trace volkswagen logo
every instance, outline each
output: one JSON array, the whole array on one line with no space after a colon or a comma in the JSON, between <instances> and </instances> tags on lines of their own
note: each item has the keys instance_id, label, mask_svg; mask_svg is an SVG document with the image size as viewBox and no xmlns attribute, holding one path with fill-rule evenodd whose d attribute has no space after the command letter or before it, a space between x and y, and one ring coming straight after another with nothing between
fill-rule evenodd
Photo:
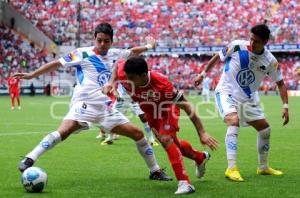
<instances>
[{"instance_id":1,"label":"volkswagen logo","mask_svg":"<svg viewBox=\"0 0 300 198\"><path fill-rule=\"evenodd\" d=\"M236 77L236 79L239 85L243 88L247 87L252 83L255 81L255 77L254 72L248 69L244 69L244 70L239 71Z\"/></svg>"}]
</instances>

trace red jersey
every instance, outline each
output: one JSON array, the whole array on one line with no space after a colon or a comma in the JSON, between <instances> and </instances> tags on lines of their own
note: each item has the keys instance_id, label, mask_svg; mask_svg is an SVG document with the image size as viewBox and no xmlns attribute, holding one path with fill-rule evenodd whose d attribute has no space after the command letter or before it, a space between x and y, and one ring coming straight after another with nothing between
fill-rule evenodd
<instances>
[{"instance_id":1,"label":"red jersey","mask_svg":"<svg viewBox=\"0 0 300 198\"><path fill-rule=\"evenodd\" d=\"M118 66L118 72L117 76L121 83L133 100L133 101L138 102L141 108L144 112L146 116L147 121L149 122L150 126L155 128L159 131L163 131L161 129L162 126L166 130L169 128L173 128L176 132L178 129L178 119L180 110L178 106L174 105L173 101L176 96L176 90L173 85L166 76L154 71L149 71L148 74L149 78L149 82L145 86L141 87L133 87L131 83L126 82L127 78L125 73L123 69L123 64Z\"/></svg>"},{"instance_id":2,"label":"red jersey","mask_svg":"<svg viewBox=\"0 0 300 198\"><path fill-rule=\"evenodd\" d=\"M19 90L20 79L18 78L10 77L7 79L10 92L18 92Z\"/></svg>"}]
</instances>

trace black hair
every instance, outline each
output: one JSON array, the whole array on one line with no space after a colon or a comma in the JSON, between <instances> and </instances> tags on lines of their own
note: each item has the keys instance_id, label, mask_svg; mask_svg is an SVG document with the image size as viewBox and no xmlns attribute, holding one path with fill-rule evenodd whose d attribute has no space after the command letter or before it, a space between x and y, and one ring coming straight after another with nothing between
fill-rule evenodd
<instances>
[{"instance_id":1,"label":"black hair","mask_svg":"<svg viewBox=\"0 0 300 198\"><path fill-rule=\"evenodd\" d=\"M105 22L105 23L98 24L96 28L95 27L94 35L95 39L98 33L102 33L106 34L110 36L112 41L113 41L113 30L112 26L108 23Z\"/></svg>"},{"instance_id":2,"label":"black hair","mask_svg":"<svg viewBox=\"0 0 300 198\"><path fill-rule=\"evenodd\" d=\"M266 24L260 24L256 25L251 28L251 32L259 37L264 41L268 41L270 37L270 30Z\"/></svg>"},{"instance_id":3,"label":"black hair","mask_svg":"<svg viewBox=\"0 0 300 198\"><path fill-rule=\"evenodd\" d=\"M126 74L135 74L140 75L149 73L148 72L148 67L147 63L143 57L139 56L135 56L130 58L126 61L124 66L124 70Z\"/></svg>"}]
</instances>

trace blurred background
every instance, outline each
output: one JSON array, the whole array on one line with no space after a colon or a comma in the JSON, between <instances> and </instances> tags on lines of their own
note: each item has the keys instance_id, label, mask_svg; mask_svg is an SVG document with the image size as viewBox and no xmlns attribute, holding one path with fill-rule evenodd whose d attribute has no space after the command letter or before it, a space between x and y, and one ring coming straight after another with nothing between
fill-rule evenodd
<instances>
[{"instance_id":1,"label":"blurred background","mask_svg":"<svg viewBox=\"0 0 300 198\"><path fill-rule=\"evenodd\" d=\"M76 47L89 46L93 45L93 31L95 26L102 22L109 22L114 28L114 40L113 47L122 48L128 48L139 45L144 45L146 36L153 36L158 42L157 48L146 53L147 60L152 69L157 70L167 75L179 89L183 89L190 94L197 94L201 92L201 87L193 87L193 78L202 71L204 64L208 62L211 56L233 40L238 39L249 39L249 31L252 26L259 23L266 23L271 30L272 36L267 47L271 50L278 60L290 95L300 95L300 0L181 0L109 0L2 0L0 4L0 95L8 95L7 83L6 79L11 74L17 72L29 72L52 60L60 57ZM21 82L21 94L30 94L33 89L35 94L69 95L75 82L75 71L71 68L60 68L59 70L39 77L33 80ZM212 78L211 89L215 89L224 65L220 64L207 75ZM267 78L262 82L260 90L265 94L276 94L275 84L271 84L271 79Z\"/></svg>"}]
</instances>

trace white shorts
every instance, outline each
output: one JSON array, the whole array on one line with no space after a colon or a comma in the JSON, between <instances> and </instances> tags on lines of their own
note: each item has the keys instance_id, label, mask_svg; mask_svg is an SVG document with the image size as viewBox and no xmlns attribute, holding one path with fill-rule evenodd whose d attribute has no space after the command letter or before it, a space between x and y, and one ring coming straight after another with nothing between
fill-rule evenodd
<instances>
[{"instance_id":1,"label":"white shorts","mask_svg":"<svg viewBox=\"0 0 300 198\"><path fill-rule=\"evenodd\" d=\"M137 116L144 114L144 113L140 108L139 104L136 102L134 102L130 99L125 98L124 100L123 98L120 100L116 100L114 104L113 103L113 108L119 111L124 114L126 114L128 108L130 108L133 114Z\"/></svg>"},{"instance_id":2,"label":"white shorts","mask_svg":"<svg viewBox=\"0 0 300 198\"><path fill-rule=\"evenodd\" d=\"M69 112L67 114L64 119L65 120L73 120L77 121L83 126L82 130L88 129L91 124L92 123L99 127L103 128L105 130L110 131L115 127L129 122L129 121L123 114L116 110L110 108L104 104L87 104L84 102L75 102L70 108Z\"/></svg>"},{"instance_id":3,"label":"white shorts","mask_svg":"<svg viewBox=\"0 0 300 198\"><path fill-rule=\"evenodd\" d=\"M221 116L224 121L225 116L231 113L236 112L238 113L238 115L240 126L248 126L247 122L249 122L257 120L265 119L265 116L263 111L260 105L259 100L254 100L249 102L241 103L237 102L231 95L227 94L223 94L219 92L215 92L215 99L216 105Z\"/></svg>"}]
</instances>

